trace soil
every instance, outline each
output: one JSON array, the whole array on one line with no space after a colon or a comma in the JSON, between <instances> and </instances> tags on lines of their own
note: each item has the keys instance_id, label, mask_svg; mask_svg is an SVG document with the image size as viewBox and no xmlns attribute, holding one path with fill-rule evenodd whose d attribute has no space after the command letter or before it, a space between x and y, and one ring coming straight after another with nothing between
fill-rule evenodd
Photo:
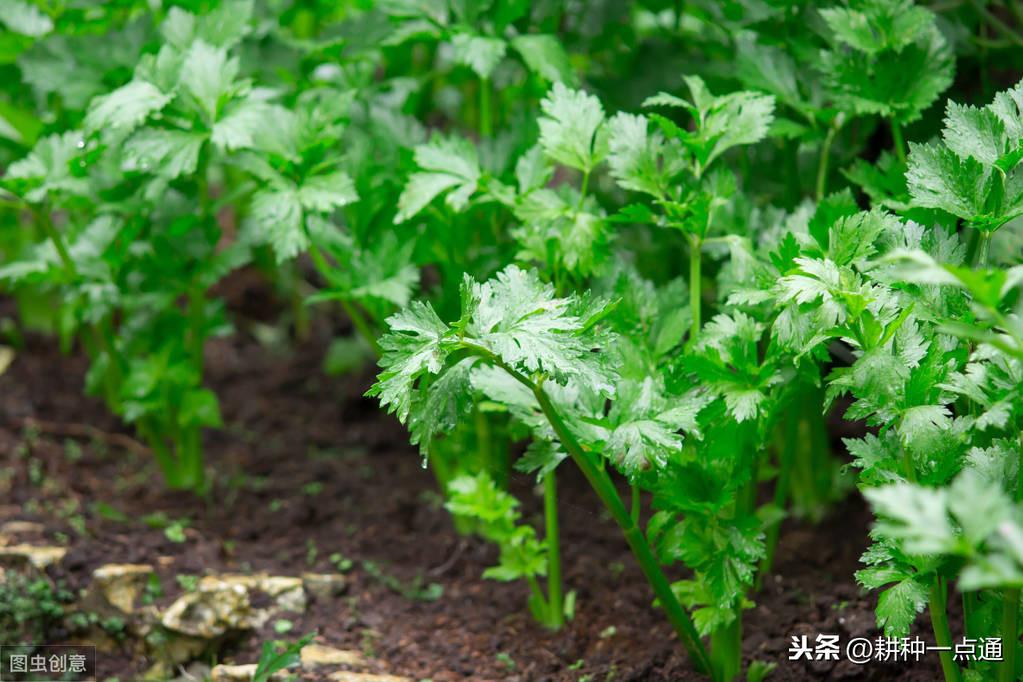
<instances>
[{"instance_id":1,"label":"soil","mask_svg":"<svg viewBox=\"0 0 1023 682\"><path fill-rule=\"evenodd\" d=\"M330 556L338 553L353 562L347 596L329 603L313 602L305 616L294 618L291 636L315 630L330 645L360 649L379 661L381 671L435 680L698 680L664 618L651 605L652 596L615 524L604 514L580 475L566 467L561 478L563 564L566 584L577 593L576 618L556 634L534 624L526 608L527 586L482 580L482 571L495 562L496 550L478 539L460 537L440 503L434 478L407 443L405 430L362 394L372 381L372 368L342 377L326 377L320 365L333 331L320 319L310 340L281 349L262 344L239 322L239 334L207 344L208 383L220 397L226 428L207 434L206 451L215 486L206 500L164 491L152 459L123 445L132 432L82 391L87 362L78 354L62 355L51 341L33 336L0 380L0 464L13 479L0 504L0 523L16 519L45 523L49 540L64 541L71 551L51 576L74 590L85 587L94 568L106 563L150 563L158 567L166 603L180 593L176 575L253 570L293 576L305 571L334 572ZM744 619L744 658L778 664L769 680L937 680L941 674L935 654L916 664L903 664L787 661L792 635L839 634L842 638L879 636L872 619L875 597L860 590L852 577L865 544L870 515L854 494L819 525L785 521L775 567ZM242 319L273 318L265 292L243 280L231 296L233 312ZM99 655L100 678L116 676L123 682L136 678L153 663L124 652ZM271 623L220 658L254 662L263 641L281 638ZM137 520L158 512L171 519L188 518L183 544ZM512 483L530 519L539 522L542 505L528 476ZM14 314L10 305L0 300L0 317ZM90 426L100 438L80 434L80 424Z\"/></svg>"}]
</instances>

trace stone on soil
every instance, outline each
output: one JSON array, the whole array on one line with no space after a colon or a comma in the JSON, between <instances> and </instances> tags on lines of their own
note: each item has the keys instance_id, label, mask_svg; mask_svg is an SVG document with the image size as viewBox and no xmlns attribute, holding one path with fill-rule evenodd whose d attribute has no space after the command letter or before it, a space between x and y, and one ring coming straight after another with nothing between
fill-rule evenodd
<instances>
[{"instance_id":1,"label":"stone on soil","mask_svg":"<svg viewBox=\"0 0 1023 682\"><path fill-rule=\"evenodd\" d=\"M135 612L135 602L144 591L148 581L154 570L152 566L145 564L107 564L94 571L90 595L94 595L126 615Z\"/></svg>"},{"instance_id":2,"label":"stone on soil","mask_svg":"<svg viewBox=\"0 0 1023 682\"><path fill-rule=\"evenodd\" d=\"M348 589L348 582L346 576L339 574L329 574L303 573L302 580L304 586L307 593L311 595L316 599L322 601L327 601L343 594Z\"/></svg>"},{"instance_id":3,"label":"stone on soil","mask_svg":"<svg viewBox=\"0 0 1023 682\"><path fill-rule=\"evenodd\" d=\"M303 669L313 669L319 667L337 665L360 666L365 665L365 660L360 652L352 650L344 650L312 643L306 646L301 651L301 662Z\"/></svg>"},{"instance_id":4,"label":"stone on soil","mask_svg":"<svg viewBox=\"0 0 1023 682\"><path fill-rule=\"evenodd\" d=\"M330 674L327 679L333 682L414 682L412 678L382 674L360 673L344 671L341 671Z\"/></svg>"},{"instance_id":5,"label":"stone on soil","mask_svg":"<svg viewBox=\"0 0 1023 682\"><path fill-rule=\"evenodd\" d=\"M49 566L60 562L68 552L67 548L55 546L38 546L22 544L0 547L0 567L18 570L30 567L40 571L44 570Z\"/></svg>"},{"instance_id":6,"label":"stone on soil","mask_svg":"<svg viewBox=\"0 0 1023 682\"><path fill-rule=\"evenodd\" d=\"M247 630L261 627L280 611L300 613L306 609L306 599L302 579L283 576L225 574L217 576L208 576L200 580L195 591L182 595L165 611L161 619L163 626L170 630L196 637L210 639L218 637L230 631ZM262 609L252 607L252 592L262 592L273 600L273 605Z\"/></svg>"},{"instance_id":7,"label":"stone on soil","mask_svg":"<svg viewBox=\"0 0 1023 682\"><path fill-rule=\"evenodd\" d=\"M233 630L243 630L255 627L254 622L255 618L250 603L248 591L241 585L220 581L203 579L194 592L187 593L178 598L164 613L161 618L162 625L169 630L203 639L213 639Z\"/></svg>"}]
</instances>

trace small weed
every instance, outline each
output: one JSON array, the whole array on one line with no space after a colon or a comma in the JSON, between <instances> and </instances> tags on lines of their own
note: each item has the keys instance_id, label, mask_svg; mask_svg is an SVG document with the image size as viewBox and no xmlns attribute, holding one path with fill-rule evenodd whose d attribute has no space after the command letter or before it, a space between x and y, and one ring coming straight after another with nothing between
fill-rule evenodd
<instances>
[{"instance_id":1,"label":"small weed","mask_svg":"<svg viewBox=\"0 0 1023 682\"><path fill-rule=\"evenodd\" d=\"M377 563L370 561L363 561L362 566L363 570L371 577L392 591L412 601L419 601L430 602L438 600L443 594L444 590L443 586L437 583L432 583L425 584L421 575L417 575L407 583L384 571Z\"/></svg>"},{"instance_id":2,"label":"small weed","mask_svg":"<svg viewBox=\"0 0 1023 682\"><path fill-rule=\"evenodd\" d=\"M199 576L193 575L182 574L175 576L176 581L181 588L186 592L194 592L197 590L199 582Z\"/></svg>"},{"instance_id":3,"label":"small weed","mask_svg":"<svg viewBox=\"0 0 1023 682\"><path fill-rule=\"evenodd\" d=\"M506 652L500 652L495 655L496 660L503 665L510 671L515 670L516 664L514 660L511 655Z\"/></svg>"},{"instance_id":4,"label":"small weed","mask_svg":"<svg viewBox=\"0 0 1023 682\"><path fill-rule=\"evenodd\" d=\"M163 597L164 593L161 581L156 573L150 574L144 589L141 602L145 605L151 605L157 600Z\"/></svg>"},{"instance_id":5,"label":"small weed","mask_svg":"<svg viewBox=\"0 0 1023 682\"><path fill-rule=\"evenodd\" d=\"M324 488L324 483L317 481L313 481L302 486L302 493L307 496L314 497L320 494Z\"/></svg>"}]
</instances>

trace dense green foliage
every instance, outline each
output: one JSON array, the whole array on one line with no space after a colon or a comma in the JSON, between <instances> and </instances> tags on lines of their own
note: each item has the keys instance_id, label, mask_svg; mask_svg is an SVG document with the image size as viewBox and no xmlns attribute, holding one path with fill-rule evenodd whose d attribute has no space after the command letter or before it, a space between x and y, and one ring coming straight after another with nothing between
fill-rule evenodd
<instances>
[{"instance_id":1,"label":"dense green foliage","mask_svg":"<svg viewBox=\"0 0 1023 682\"><path fill-rule=\"evenodd\" d=\"M285 320L299 342L308 332L308 303L339 307L354 332L334 342L328 366L344 370L376 355L382 370L370 393L403 422L442 486L459 529L497 544L501 557L487 577L527 581L531 613L551 629L574 616L574 593L562 585L556 474L560 466L577 466L618 525L695 666L719 681L741 673L742 618L772 564L782 518L791 514L817 521L850 488L858 486L878 518L858 581L878 593L877 624L888 636L903 636L926 609L938 644L951 643L948 601L961 592L966 636L1005 638L1005 661L963 663L941 654L945 679L1017 679L1020 590L1023 586L1023 322L1019 316L1023 281L1023 15L1017 3L807 0L643 1L404 0L51 3L10 0L0 6L0 46L1 282L18 303L19 323L83 349L91 359L88 386L147 441L171 487L205 491L202 430L221 427L218 399L203 382L204 341L235 330L216 285L240 267L259 270L290 307ZM544 499L544 533L525 522L507 485L511 470L537 477ZM827 433L828 414L867 424L864 436L845 440L849 468Z\"/></svg>"}]
</instances>

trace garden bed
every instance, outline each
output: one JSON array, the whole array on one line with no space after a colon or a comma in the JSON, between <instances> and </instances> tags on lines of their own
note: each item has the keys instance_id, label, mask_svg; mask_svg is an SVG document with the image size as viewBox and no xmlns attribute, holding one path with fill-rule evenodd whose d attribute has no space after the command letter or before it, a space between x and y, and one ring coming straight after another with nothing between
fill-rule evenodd
<instances>
[{"instance_id":1,"label":"garden bed","mask_svg":"<svg viewBox=\"0 0 1023 682\"><path fill-rule=\"evenodd\" d=\"M651 593L613 522L600 514L583 479L572 469L563 474L562 525L566 585L578 594L576 617L559 634L543 630L523 609L526 585L482 580L482 571L496 561L496 549L479 539L458 536L441 502L432 473L423 469L402 428L362 395L373 379L373 368L335 380L320 369L329 331L319 327L311 340L284 353L261 345L246 333L207 344L209 382L221 397L226 427L208 438L209 467L217 476L207 501L165 491L152 459L128 446L129 431L112 419L99 401L81 397L87 362L77 354L63 356L51 341L32 337L0 380L0 456L11 477L5 479L0 524L17 519L41 523L46 531L26 541L67 546L63 561L47 570L49 577L75 591L88 588L94 570L111 562L154 565L163 593L154 604L166 607L185 589L177 577L254 572L290 576L343 571L348 590L336 600L312 601L304 614L286 615L291 631L281 634L277 617L204 660L255 662L262 642L316 631L319 642L364 653L369 670L431 680L697 680L667 622L651 605ZM873 613L875 597L856 587L853 575L866 544L869 513L855 493L819 525L785 522L775 568L744 618L744 659L778 663L771 680L835 679L934 680L940 675L936 656L914 665L788 662L788 648L792 635L878 636ZM99 654L100 679L138 680L155 662L125 642ZM512 488L526 506L526 519L539 524L543 501L530 490L533 476L516 475ZM154 513L183 528L183 542L174 542L166 531L138 520ZM52 630L50 644L70 637L61 625Z\"/></svg>"}]
</instances>

